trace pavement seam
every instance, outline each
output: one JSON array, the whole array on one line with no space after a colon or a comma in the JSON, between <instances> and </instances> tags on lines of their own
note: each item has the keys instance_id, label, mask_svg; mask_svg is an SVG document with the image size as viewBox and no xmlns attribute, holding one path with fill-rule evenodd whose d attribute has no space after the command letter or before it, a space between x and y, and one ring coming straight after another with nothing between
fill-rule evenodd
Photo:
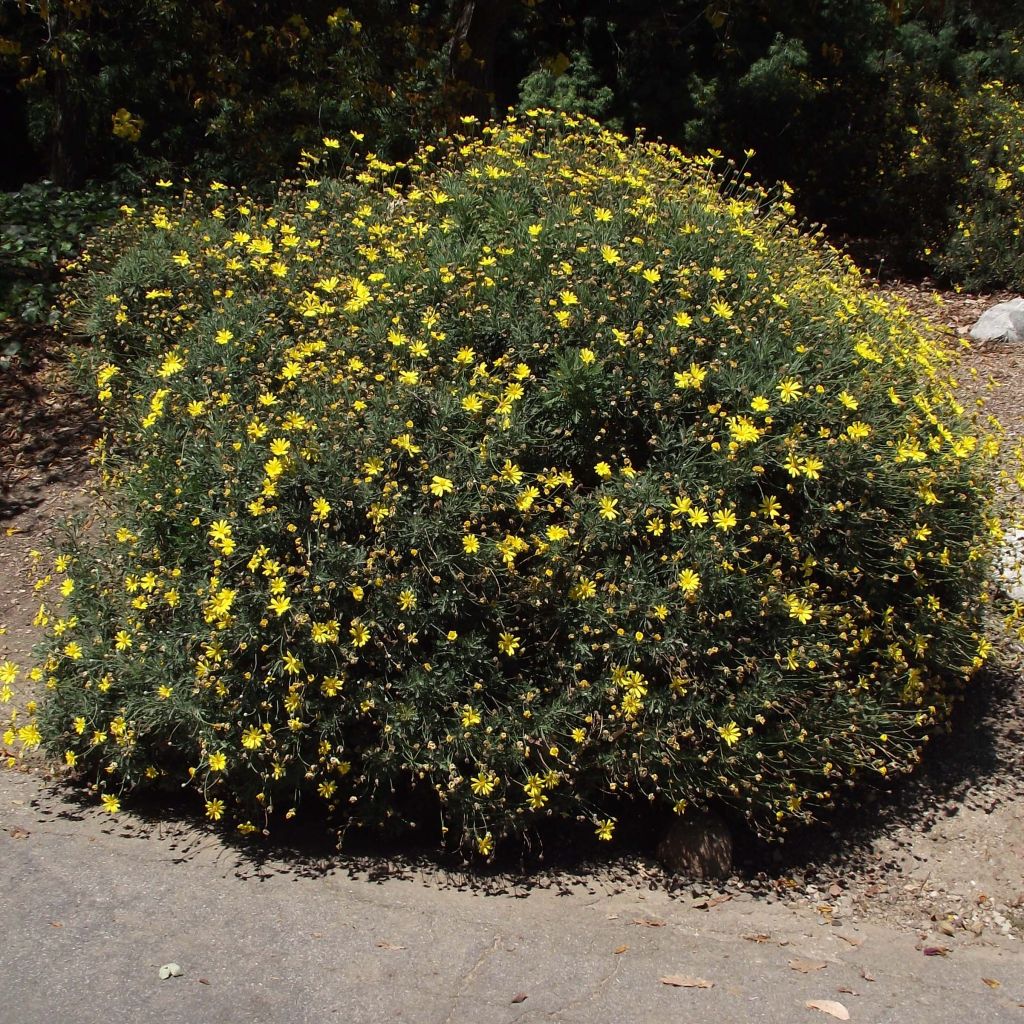
<instances>
[{"instance_id":1,"label":"pavement seam","mask_svg":"<svg viewBox=\"0 0 1024 1024\"><path fill-rule=\"evenodd\" d=\"M489 955L496 951L502 938L501 933L496 933L490 945L483 949L473 965L461 980L452 1000L452 1005L443 1024L452 1024L460 999Z\"/></svg>"}]
</instances>

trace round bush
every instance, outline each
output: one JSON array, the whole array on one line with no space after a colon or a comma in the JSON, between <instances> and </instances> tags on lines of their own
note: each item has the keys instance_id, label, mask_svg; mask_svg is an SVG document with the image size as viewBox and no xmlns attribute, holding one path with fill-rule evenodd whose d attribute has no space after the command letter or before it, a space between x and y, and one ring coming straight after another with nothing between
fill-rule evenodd
<instances>
[{"instance_id":1,"label":"round bush","mask_svg":"<svg viewBox=\"0 0 1024 1024\"><path fill-rule=\"evenodd\" d=\"M119 795L143 786L194 788L211 818L232 817L244 833L318 805L338 824L441 822L447 839L489 854L501 837L551 816L588 821L601 839L640 801L677 810L727 802L769 832L813 813L859 776L904 770L988 647L980 624L994 520L990 463L998 447L965 418L948 381L951 356L941 339L866 286L850 262L794 226L789 205L664 146L626 140L580 118L537 112L445 139L397 169L370 156L356 181L330 180L311 155L305 180L267 207L217 186L201 197L173 186L85 257L93 278L69 314L99 339L92 365L108 431L98 454L109 507L97 538L73 537L62 557L64 609L51 625L41 731L115 811Z\"/></svg>"}]
</instances>

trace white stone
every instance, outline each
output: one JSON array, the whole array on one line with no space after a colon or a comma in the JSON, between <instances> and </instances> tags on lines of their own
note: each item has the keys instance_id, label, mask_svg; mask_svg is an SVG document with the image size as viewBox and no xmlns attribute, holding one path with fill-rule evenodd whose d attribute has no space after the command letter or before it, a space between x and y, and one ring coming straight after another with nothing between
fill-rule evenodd
<instances>
[{"instance_id":1,"label":"white stone","mask_svg":"<svg viewBox=\"0 0 1024 1024\"><path fill-rule=\"evenodd\" d=\"M1000 303L986 310L970 330L970 338L977 342L995 342L1024 343L1024 298L1020 298Z\"/></svg>"},{"instance_id":2,"label":"white stone","mask_svg":"<svg viewBox=\"0 0 1024 1024\"><path fill-rule=\"evenodd\" d=\"M1024 602L1024 530L1016 529L1009 529L1005 531L1003 546L995 561L996 580L1012 601Z\"/></svg>"}]
</instances>

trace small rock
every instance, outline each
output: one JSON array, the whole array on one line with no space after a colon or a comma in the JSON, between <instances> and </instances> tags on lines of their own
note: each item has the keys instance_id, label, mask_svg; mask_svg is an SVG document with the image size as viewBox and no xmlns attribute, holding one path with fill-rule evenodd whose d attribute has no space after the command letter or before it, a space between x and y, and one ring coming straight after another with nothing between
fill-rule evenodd
<instances>
[{"instance_id":1,"label":"small rock","mask_svg":"<svg viewBox=\"0 0 1024 1024\"><path fill-rule=\"evenodd\" d=\"M182 968L176 963L170 963L160 967L159 972L159 976L160 980L166 980L172 977L180 977L184 974Z\"/></svg>"},{"instance_id":2,"label":"small rock","mask_svg":"<svg viewBox=\"0 0 1024 1024\"><path fill-rule=\"evenodd\" d=\"M711 813L701 813L673 822L658 848L659 858L669 872L699 878L726 878L732 870L733 844L731 834L722 819Z\"/></svg>"},{"instance_id":3,"label":"small rock","mask_svg":"<svg viewBox=\"0 0 1024 1024\"><path fill-rule=\"evenodd\" d=\"M987 343L1001 342L1012 343L1024 343L1024 298L1020 298L998 304L985 311L970 330L970 338L976 342Z\"/></svg>"}]
</instances>

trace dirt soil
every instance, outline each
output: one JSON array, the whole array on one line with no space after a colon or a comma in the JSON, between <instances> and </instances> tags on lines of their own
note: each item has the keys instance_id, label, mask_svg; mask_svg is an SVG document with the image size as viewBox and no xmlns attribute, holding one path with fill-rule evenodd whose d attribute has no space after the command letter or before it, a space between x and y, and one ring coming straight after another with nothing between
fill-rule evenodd
<instances>
[{"instance_id":1,"label":"dirt soil","mask_svg":"<svg viewBox=\"0 0 1024 1024\"><path fill-rule=\"evenodd\" d=\"M744 900L750 935L759 935L779 909L789 908L822 925L838 928L883 926L913 932L917 955L952 956L957 950L1007 944L1023 952L1024 931L1024 675L1020 650L1006 649L997 667L976 681L947 734L934 738L918 774L837 813L833 820L796 835L781 847L740 842L736 875L723 884L690 883L666 876L645 848L599 865L567 864L551 869L559 876L584 872L635 892L651 891L697 903L724 897ZM34 602L32 552L43 549L63 515L90 510L93 473L87 456L97 427L88 405L73 395L56 343L41 335L24 358L0 373L0 627L0 658L29 663ZM1024 347L966 347L963 368L978 371L974 387L984 390L995 381L990 403L1011 436L1024 437ZM927 288L898 283L886 287L913 307L961 337L986 307L1008 296L942 295L938 305ZM60 772L40 762L28 769L43 783ZM485 888L515 883L493 878L470 883Z\"/></svg>"}]
</instances>

